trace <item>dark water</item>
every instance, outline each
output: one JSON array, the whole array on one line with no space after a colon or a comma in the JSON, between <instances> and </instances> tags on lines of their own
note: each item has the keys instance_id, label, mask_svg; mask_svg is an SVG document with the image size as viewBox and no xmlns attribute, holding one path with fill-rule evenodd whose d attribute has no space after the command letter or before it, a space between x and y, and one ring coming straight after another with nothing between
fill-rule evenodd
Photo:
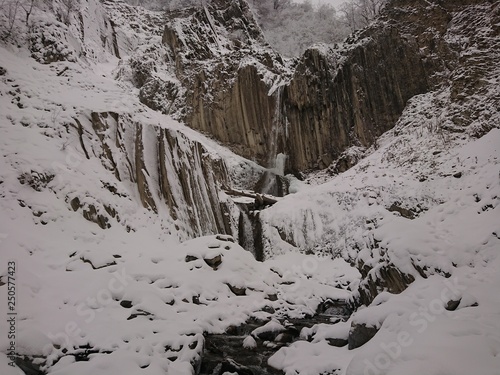
<instances>
[{"instance_id":1,"label":"dark water","mask_svg":"<svg viewBox=\"0 0 500 375\"><path fill-rule=\"evenodd\" d=\"M330 301L321 305L316 316L299 319L279 319L286 330L282 332L268 332L255 339L258 346L254 349L243 348L243 341L253 330L268 322L250 321L238 327L232 327L224 334L214 334L206 336L204 350L198 375L221 375L227 372L242 375L280 375L284 373L267 365L268 358L282 347L299 340L302 328L312 326L320 323L331 324L335 322L347 320L351 313L345 302L334 302Z\"/></svg>"}]
</instances>

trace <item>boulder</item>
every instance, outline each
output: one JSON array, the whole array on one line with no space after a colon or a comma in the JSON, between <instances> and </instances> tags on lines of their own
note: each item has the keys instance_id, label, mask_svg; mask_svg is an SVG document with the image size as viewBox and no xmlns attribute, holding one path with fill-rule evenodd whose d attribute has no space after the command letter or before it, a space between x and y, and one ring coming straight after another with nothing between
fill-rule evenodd
<instances>
[{"instance_id":1,"label":"boulder","mask_svg":"<svg viewBox=\"0 0 500 375\"><path fill-rule=\"evenodd\" d=\"M352 323L350 329L348 339L348 349L351 350L360 347L373 338L380 328L378 327L366 325L365 323Z\"/></svg>"}]
</instances>

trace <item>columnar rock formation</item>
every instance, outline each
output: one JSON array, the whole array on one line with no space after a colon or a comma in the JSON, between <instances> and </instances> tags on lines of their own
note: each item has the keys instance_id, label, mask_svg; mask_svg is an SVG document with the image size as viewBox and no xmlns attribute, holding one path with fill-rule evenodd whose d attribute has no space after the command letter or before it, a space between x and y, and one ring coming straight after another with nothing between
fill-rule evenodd
<instances>
[{"instance_id":1,"label":"columnar rock formation","mask_svg":"<svg viewBox=\"0 0 500 375\"><path fill-rule=\"evenodd\" d=\"M277 153L288 154L286 170L296 172L327 167L350 146L368 147L384 132L393 127L411 97L428 91L446 82L456 64L460 48L453 40L445 41L446 34L454 30L453 14L468 6L494 7L490 4L474 0L442 4L416 1L390 2L381 18L369 28L355 34L340 45L314 47L306 51L299 62L284 60L269 48L245 1L228 2L213 1L203 8L195 8L171 13L162 39L168 50L168 59L175 67L175 73L179 80L178 89L184 90L187 107L181 117L189 126L211 135L245 157L253 159L267 167L272 167ZM468 68L471 77L482 72L473 68ZM455 97L462 96L456 89ZM151 91L150 96L159 94Z\"/></svg>"},{"instance_id":2,"label":"columnar rock formation","mask_svg":"<svg viewBox=\"0 0 500 375\"><path fill-rule=\"evenodd\" d=\"M355 163L357 158L344 154L352 145L362 151L373 144L380 135L395 125L410 99L419 94L435 92L435 110L431 115L436 129L480 135L488 130L486 116L492 116L480 106L498 107L498 99L494 94L496 79L488 68L498 57L498 27L492 26L498 18L498 4L476 0L456 2L432 2L421 0L394 1L389 3L380 18L369 27L356 33L339 45L311 47L299 60L284 60L266 44L246 1L210 1L203 7L186 9L168 14L161 45L152 43L134 53L128 59L132 80L139 88L141 101L154 109L170 114L193 128L213 137L239 154L279 173L300 172L336 165L335 171L345 170ZM202 187L206 184L198 181L198 176L206 175L210 186L230 185L223 172L213 179L202 161L196 168L205 172L192 176L192 160L185 159L190 171L174 168L181 181L182 202L197 208L210 225L200 229L194 212L185 211L186 221L180 220L193 235L223 230L228 233L228 224L223 220L227 211L215 197L215 189ZM184 209L167 189L176 180L163 173L156 183L148 177L151 167L138 167L136 162L135 171L143 205L158 210L154 186L158 187L174 218ZM161 155L170 153L176 144L166 130L157 128L154 145ZM248 187L259 191L265 190L275 178L255 171ZM138 134L138 144L135 155L150 151L150 146L140 146L147 136ZM192 187L197 191L204 191L204 199L193 198L189 192ZM169 171L160 156L158 170ZM202 202L207 196L210 208L205 210ZM278 153L284 169L276 168ZM482 94L484 103L477 100L474 92ZM473 25L486 25L478 33Z\"/></svg>"},{"instance_id":3,"label":"columnar rock formation","mask_svg":"<svg viewBox=\"0 0 500 375\"><path fill-rule=\"evenodd\" d=\"M231 222L231 202L220 200L219 193L229 182L225 163L222 159L209 153L201 143L192 140L175 130L136 123L132 117L115 113L102 113L92 112L89 117L83 115L76 121L81 132L85 132L85 137L80 139L84 149L87 142L92 141L91 153L100 159L105 168L112 172L119 181L136 183L140 201L144 207L161 214L162 207L166 207L169 215L174 221L179 231L189 238L212 233L237 234L237 217ZM120 223L120 218L113 213L120 211L119 207L103 204L96 207L83 207L76 201L72 204L74 211L83 208L84 211L95 212L95 215L87 215L90 221L96 221L101 227L106 227L113 217ZM110 192L120 195L115 190Z\"/></svg>"},{"instance_id":4,"label":"columnar rock formation","mask_svg":"<svg viewBox=\"0 0 500 375\"><path fill-rule=\"evenodd\" d=\"M408 99L417 94L425 92L428 88L428 78L415 43L404 39L395 27L384 27L380 29L369 29L352 41L353 45L347 45L347 50L338 51L333 48L318 49L314 48L307 51L298 65L290 83L285 89L285 112L289 122L289 139L290 163L292 168L298 170L325 168L346 149L350 146L370 146L380 134L393 127L403 110Z\"/></svg>"},{"instance_id":5,"label":"columnar rock formation","mask_svg":"<svg viewBox=\"0 0 500 375\"><path fill-rule=\"evenodd\" d=\"M170 50L170 55L175 67L175 72L181 83L186 89L186 113L182 119L193 128L211 135L224 143L243 156L257 161L263 165L268 166L269 152L276 137L273 131L278 121L278 86L286 73L286 69L280 56L266 45L261 31L255 21L247 3L243 1L213 1L203 8L186 10L172 13L164 31L163 42Z\"/></svg>"}]
</instances>

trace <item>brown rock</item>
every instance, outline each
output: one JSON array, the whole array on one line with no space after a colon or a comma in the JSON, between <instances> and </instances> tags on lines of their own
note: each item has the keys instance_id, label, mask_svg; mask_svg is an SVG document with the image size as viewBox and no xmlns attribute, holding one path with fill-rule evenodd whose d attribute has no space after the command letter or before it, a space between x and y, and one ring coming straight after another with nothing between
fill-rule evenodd
<instances>
[{"instance_id":1,"label":"brown rock","mask_svg":"<svg viewBox=\"0 0 500 375\"><path fill-rule=\"evenodd\" d=\"M212 258L204 258L205 263L209 265L212 269L217 270L218 268L222 263L222 255L220 254Z\"/></svg>"}]
</instances>

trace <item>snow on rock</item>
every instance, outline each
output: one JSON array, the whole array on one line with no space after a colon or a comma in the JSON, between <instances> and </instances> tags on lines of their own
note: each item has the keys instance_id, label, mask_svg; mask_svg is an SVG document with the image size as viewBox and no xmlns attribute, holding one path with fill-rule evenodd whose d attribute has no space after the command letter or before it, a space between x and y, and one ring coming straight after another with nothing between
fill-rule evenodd
<instances>
[{"instance_id":1,"label":"snow on rock","mask_svg":"<svg viewBox=\"0 0 500 375\"><path fill-rule=\"evenodd\" d=\"M353 355L345 349L339 348L335 351L325 340L315 343L309 343L305 341L299 341L292 344L288 347L282 348L268 360L268 364L273 367L284 371L286 375L300 374L303 375L313 375L341 370L349 361Z\"/></svg>"},{"instance_id":2,"label":"snow on rock","mask_svg":"<svg viewBox=\"0 0 500 375\"><path fill-rule=\"evenodd\" d=\"M42 5L33 12L31 35L18 18L18 42L0 45L0 150L0 300L7 301L7 260L18 264L16 352L35 361L49 374L191 374L199 367L206 333L220 334L253 318L263 324L243 341L244 350L255 346L254 336L279 333L285 326L282 320L313 316L326 301L347 301L363 305L346 321L303 328L300 340L278 350L267 363L287 374L315 374L333 372L341 374L498 374L500 346L500 301L495 292L500 284L500 221L498 71L494 64L496 51L483 49L495 45L494 30L485 17L496 9L490 3L474 6L478 13L461 12L444 36L450 45L464 46L459 58L466 62L479 62L451 72L452 85L410 98L398 123L369 149L352 149L344 155L349 159L365 158L341 175L316 174L301 183L294 181L291 194L259 213L267 261L259 262L227 235L237 233L239 210L222 190L233 187L244 189L257 183L266 170L165 115L176 111L185 96L173 74L174 60L155 70L155 61L170 56L170 47L159 45L162 33L161 16L117 1L101 3L91 0L80 3L68 19ZM236 65L248 74L249 81L262 83L264 95L279 95L282 79L265 69L266 52L249 33L245 42L219 28L204 51L208 54L224 55L254 47L262 53L259 61L243 58ZM17 374L21 371L9 365L9 340L5 334L0 337L0 373ZM164 105L162 95L143 105L149 97L165 88L179 103L159 114L152 104ZM204 9L202 29L217 28L217 20ZM477 42L456 36L480 24ZM467 83L481 72L477 96ZM373 329L359 340L360 326ZM1 319L0 332L8 331L8 321ZM275 66L289 74L286 60ZM177 26L177 36L187 38Z\"/></svg>"},{"instance_id":3,"label":"snow on rock","mask_svg":"<svg viewBox=\"0 0 500 375\"><path fill-rule=\"evenodd\" d=\"M250 335L243 340L243 347L247 349L253 349L257 347L257 343L255 339Z\"/></svg>"},{"instance_id":4,"label":"snow on rock","mask_svg":"<svg viewBox=\"0 0 500 375\"><path fill-rule=\"evenodd\" d=\"M432 374L444 373L465 374L476 371L486 374L497 373L500 327L493 321L498 320L500 305L493 292L498 286L498 257L500 212L498 208L500 165L499 161L500 129L494 128L480 138L444 131L440 134L430 128L423 114L435 112L434 103L447 95L432 93L412 98L397 126L379 139L378 144L357 166L321 185L306 187L261 213L269 254L280 254L299 251L325 253L342 257L358 265L362 278L355 300L370 306L358 309L348 321L351 361L331 361L329 369L348 374L415 374L422 370ZM269 361L289 373L320 373L320 368L309 362L293 360L300 354L292 349L299 345L304 353L325 340L297 344L281 349ZM335 358L347 349L325 346L318 358ZM308 336L315 332L303 332Z\"/></svg>"},{"instance_id":5,"label":"snow on rock","mask_svg":"<svg viewBox=\"0 0 500 375\"><path fill-rule=\"evenodd\" d=\"M275 320L270 320L269 322L262 326L257 328L251 332L251 335L259 338L264 339L264 337L268 336L268 333L278 335L276 334L285 330L285 328L282 324Z\"/></svg>"}]
</instances>

